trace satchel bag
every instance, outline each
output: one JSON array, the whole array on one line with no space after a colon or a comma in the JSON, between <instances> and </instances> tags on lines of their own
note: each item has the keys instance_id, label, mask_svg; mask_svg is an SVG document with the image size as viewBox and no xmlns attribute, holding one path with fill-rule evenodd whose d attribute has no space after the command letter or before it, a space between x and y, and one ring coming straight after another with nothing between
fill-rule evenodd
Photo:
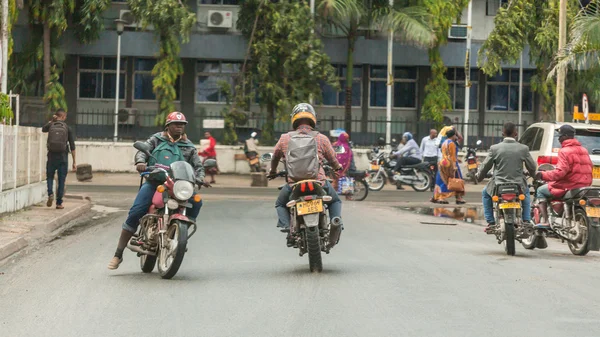
<instances>
[{"instance_id":1,"label":"satchel bag","mask_svg":"<svg viewBox=\"0 0 600 337\"><path fill-rule=\"evenodd\" d=\"M448 188L450 191L457 192L464 192L465 189L464 184L464 180L459 178L450 178L448 182Z\"/></svg>"}]
</instances>

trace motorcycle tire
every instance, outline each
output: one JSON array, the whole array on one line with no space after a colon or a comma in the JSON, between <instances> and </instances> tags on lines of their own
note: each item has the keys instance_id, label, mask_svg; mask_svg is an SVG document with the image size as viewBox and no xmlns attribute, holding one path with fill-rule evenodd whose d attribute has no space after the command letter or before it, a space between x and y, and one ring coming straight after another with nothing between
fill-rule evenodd
<instances>
[{"instance_id":1,"label":"motorcycle tire","mask_svg":"<svg viewBox=\"0 0 600 337\"><path fill-rule=\"evenodd\" d=\"M505 250L508 256L514 256L516 251L515 246L515 232L514 225L512 224L505 224Z\"/></svg>"},{"instance_id":2,"label":"motorcycle tire","mask_svg":"<svg viewBox=\"0 0 600 337\"><path fill-rule=\"evenodd\" d=\"M156 264L157 258L157 256L145 255L145 254L140 256L140 265L142 272L147 273L151 273L154 269Z\"/></svg>"},{"instance_id":3,"label":"motorcycle tire","mask_svg":"<svg viewBox=\"0 0 600 337\"><path fill-rule=\"evenodd\" d=\"M321 272L323 268L322 265L322 261L320 241L320 233L318 227L309 227L305 229L305 231L307 248L308 252L309 266L311 272Z\"/></svg>"},{"instance_id":4,"label":"motorcycle tire","mask_svg":"<svg viewBox=\"0 0 600 337\"><path fill-rule=\"evenodd\" d=\"M478 182L476 176L476 171L473 171L471 174L471 178L474 185L478 185Z\"/></svg>"},{"instance_id":5,"label":"motorcycle tire","mask_svg":"<svg viewBox=\"0 0 600 337\"><path fill-rule=\"evenodd\" d=\"M415 191L419 192L423 192L427 191L431 189L432 183L431 175L424 171L420 170L416 172L417 175L421 175L426 181L426 183L422 186L411 185L411 186Z\"/></svg>"},{"instance_id":6,"label":"motorcycle tire","mask_svg":"<svg viewBox=\"0 0 600 337\"><path fill-rule=\"evenodd\" d=\"M367 196L369 191L369 187L367 183L363 180L358 180L354 182L354 192L351 197L350 200L355 201L361 201L365 200ZM361 187L358 190L357 187Z\"/></svg>"},{"instance_id":7,"label":"motorcycle tire","mask_svg":"<svg viewBox=\"0 0 600 337\"><path fill-rule=\"evenodd\" d=\"M373 183L373 177L375 177L379 171L369 171L369 181L367 185L368 185L369 190L374 191L381 191L385 185L386 183L386 179L384 175L382 174L379 175L379 179L377 183Z\"/></svg>"},{"instance_id":8,"label":"motorcycle tire","mask_svg":"<svg viewBox=\"0 0 600 337\"><path fill-rule=\"evenodd\" d=\"M569 248L573 255L580 256L585 256L589 251L589 242L590 222L584 209L576 209L573 217L576 222L580 221L583 223L582 234L582 238L580 243L577 248L570 240L568 243Z\"/></svg>"},{"instance_id":9,"label":"motorcycle tire","mask_svg":"<svg viewBox=\"0 0 600 337\"><path fill-rule=\"evenodd\" d=\"M158 271L163 279L172 279L178 271L183 261L186 250L188 235L188 225L180 221L175 220L167 229L167 233L165 233L165 238L177 239L177 249L169 265L166 264L168 256L164 256L165 252L161 247L159 247L158 262Z\"/></svg>"}]
</instances>

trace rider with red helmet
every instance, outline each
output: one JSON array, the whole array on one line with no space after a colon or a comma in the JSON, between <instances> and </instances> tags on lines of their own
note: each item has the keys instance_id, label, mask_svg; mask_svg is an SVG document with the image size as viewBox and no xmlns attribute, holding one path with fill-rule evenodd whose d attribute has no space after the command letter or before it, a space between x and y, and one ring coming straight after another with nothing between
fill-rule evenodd
<instances>
[{"instance_id":1,"label":"rider with red helmet","mask_svg":"<svg viewBox=\"0 0 600 337\"><path fill-rule=\"evenodd\" d=\"M184 131L187 121L184 115L180 112L172 112L167 116L164 131L153 135L146 141L153 157L148 158L146 154L139 152L135 155L136 168L138 172L144 172L148 164L153 165L158 164L169 165L173 162L183 160L188 162L194 168L196 179L199 184L204 181L205 173L201 160L193 143L189 141ZM122 230L116 251L108 266L109 269L117 269L123 260L122 255L127 244L137 229L140 220L147 212L152 202L152 198L157 188L157 184L147 180L141 187L125 222L122 226ZM195 202L193 196L189 201L191 206L187 211L187 215L191 220L195 220L199 213L203 202Z\"/></svg>"}]
</instances>

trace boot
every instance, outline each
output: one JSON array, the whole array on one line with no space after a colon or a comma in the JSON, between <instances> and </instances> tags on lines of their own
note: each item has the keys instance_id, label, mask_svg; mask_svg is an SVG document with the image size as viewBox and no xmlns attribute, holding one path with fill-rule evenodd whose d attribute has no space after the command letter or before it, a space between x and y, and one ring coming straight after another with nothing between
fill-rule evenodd
<instances>
[{"instance_id":1,"label":"boot","mask_svg":"<svg viewBox=\"0 0 600 337\"><path fill-rule=\"evenodd\" d=\"M539 227L548 227L549 218L548 217L548 207L547 209L548 204L547 201L542 201L538 203L538 208L540 212L540 224L536 225Z\"/></svg>"}]
</instances>

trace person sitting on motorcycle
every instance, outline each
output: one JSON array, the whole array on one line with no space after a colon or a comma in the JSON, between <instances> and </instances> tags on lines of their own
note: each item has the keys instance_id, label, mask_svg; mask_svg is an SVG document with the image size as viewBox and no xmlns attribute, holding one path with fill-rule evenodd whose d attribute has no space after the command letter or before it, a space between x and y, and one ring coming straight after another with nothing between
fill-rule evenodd
<instances>
[{"instance_id":1,"label":"person sitting on motorcycle","mask_svg":"<svg viewBox=\"0 0 600 337\"><path fill-rule=\"evenodd\" d=\"M337 153L336 157L343 169L339 174L339 178L346 176L349 170L350 170L351 164L353 160L353 155L352 150L349 143L349 136L346 132L342 132L339 136L337 140L332 146L340 147L344 147L344 153ZM336 179L333 184L335 189L338 190L338 185L339 179Z\"/></svg>"},{"instance_id":2,"label":"person sitting on motorcycle","mask_svg":"<svg viewBox=\"0 0 600 337\"><path fill-rule=\"evenodd\" d=\"M527 146L516 142L517 128L514 123L506 122L503 127L503 134L504 138L503 142L492 146L476 177L479 181L483 180L491 169L494 168L494 175L482 192L482 199L484 210L484 215L488 226L486 230L496 226L493 210L493 205L492 196L494 195L496 185L504 183L514 183L520 185L525 198L522 202L522 219L524 224L532 226L531 219L531 211L530 194L523 170L523 163L531 176L535 175L536 164L531 155Z\"/></svg>"},{"instance_id":3,"label":"person sitting on motorcycle","mask_svg":"<svg viewBox=\"0 0 600 337\"><path fill-rule=\"evenodd\" d=\"M313 107L307 103L300 103L294 107L292 114L292 121L293 129L297 132L307 134L313 131L316 125L316 113ZM290 215L288 207L285 205L289 202L292 191L291 185L295 182L288 179L288 183L281 190L275 205L278 217L278 222L277 226L283 232L289 232L290 222ZM327 136L319 133L316 137L318 155L321 160L325 159L335 171L340 171L342 167L336 158L336 154L330 141ZM317 178L321 183L325 192L333 198L328 206L330 218L341 217L342 203L334 188L329 182L322 167L321 167ZM277 168L280 160L285 158L288 149L288 145L290 138L290 132L282 135L275 147L271 163L271 168L268 176L272 179L277 176Z\"/></svg>"},{"instance_id":4,"label":"person sitting on motorcycle","mask_svg":"<svg viewBox=\"0 0 600 337\"><path fill-rule=\"evenodd\" d=\"M187 122L185 116L180 112L173 112L167 116L165 126L165 131L157 133L151 136L146 142L150 148L150 152L156 159L146 157L148 156L139 150L135 156L136 170L141 173L146 171L148 162L165 165L173 162L174 156L178 155L192 166L195 172L196 181L199 185L203 183L205 175L204 169L201 160L193 143L189 140L184 132ZM109 269L117 269L123 260L123 252L132 237L137 230L140 220L147 212L152 203L152 199L156 191L158 183L150 181L146 181L140 188L126 220L123 224L116 251L108 266ZM187 215L190 220L194 221L198 215L202 206L202 201L198 202L193 201L194 195L188 200L192 207L187 209ZM177 145L175 147L167 145ZM173 149L178 152L172 152Z\"/></svg>"},{"instance_id":5,"label":"person sitting on motorcycle","mask_svg":"<svg viewBox=\"0 0 600 337\"><path fill-rule=\"evenodd\" d=\"M548 226L548 221L547 206L548 200L561 198L570 190L591 186L593 179L593 165L588 152L575 137L576 131L571 125L562 125L558 130L561 147L558 153L558 162L555 169L550 171L538 172L535 175L535 179L547 182L536 190L536 199L539 204L541 220L539 226L543 227Z\"/></svg>"},{"instance_id":6,"label":"person sitting on motorcycle","mask_svg":"<svg viewBox=\"0 0 600 337\"><path fill-rule=\"evenodd\" d=\"M245 141L244 151L248 159L256 157L258 154L257 142L256 138L257 134L256 132L252 132L250 138Z\"/></svg>"},{"instance_id":7,"label":"person sitting on motorcycle","mask_svg":"<svg viewBox=\"0 0 600 337\"><path fill-rule=\"evenodd\" d=\"M397 163L394 169L395 174L400 174L402 166L416 165L422 162L422 154L419 146L415 140L410 132L406 132L403 134L402 141L403 146L398 152L394 152L392 156L398 158ZM400 182L398 180L397 184L397 189L403 189Z\"/></svg>"},{"instance_id":8,"label":"person sitting on motorcycle","mask_svg":"<svg viewBox=\"0 0 600 337\"><path fill-rule=\"evenodd\" d=\"M199 156L204 157L204 160L213 159L216 161L217 157L217 154L215 149L216 145L216 139L212 136L210 132L206 131L204 136L209 142L208 147L203 151L198 153ZM219 171L218 165L210 169L206 172L211 176L210 184L215 184L216 182L214 177Z\"/></svg>"}]
</instances>

